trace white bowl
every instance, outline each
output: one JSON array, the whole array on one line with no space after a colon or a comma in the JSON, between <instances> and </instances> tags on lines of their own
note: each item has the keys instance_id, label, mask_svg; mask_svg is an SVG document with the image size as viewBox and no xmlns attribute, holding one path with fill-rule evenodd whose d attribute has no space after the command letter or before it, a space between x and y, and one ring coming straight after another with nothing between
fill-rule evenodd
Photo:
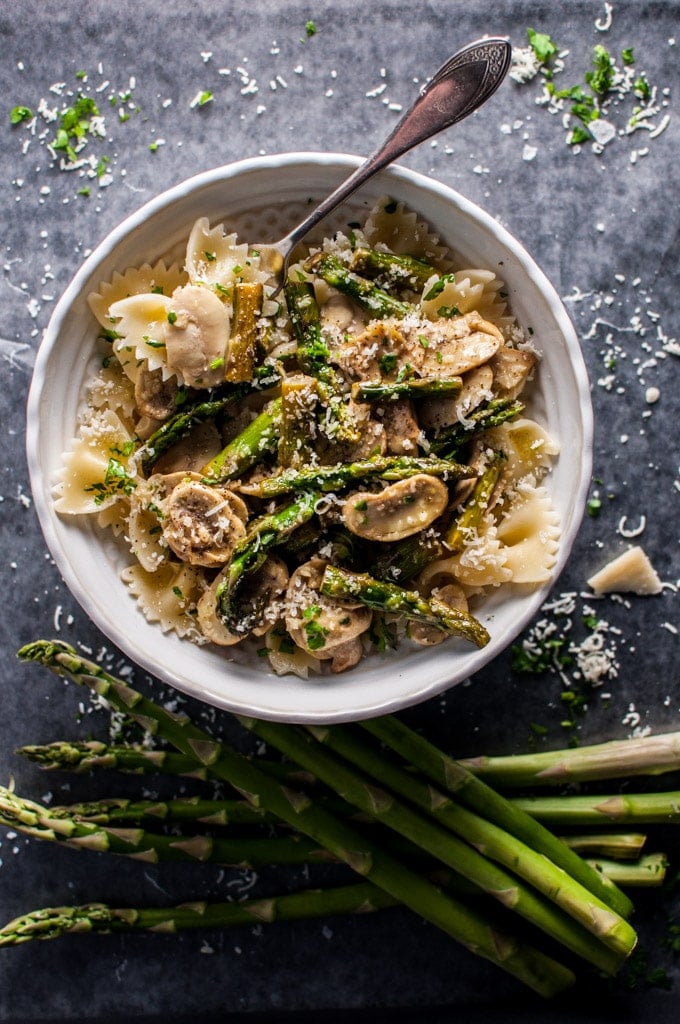
<instances>
[{"instance_id":1,"label":"white bowl","mask_svg":"<svg viewBox=\"0 0 680 1024\"><path fill-rule=\"evenodd\" d=\"M587 376L576 335L556 292L523 247L488 214L446 186L414 172L393 165L372 180L323 227L326 234L367 212L377 198L388 193L419 213L469 265L494 269L505 280L513 312L524 327L531 327L542 359L530 411L563 446L547 484L563 527L552 583L527 592L526 588L501 587L476 614L491 632L491 642L481 651L458 640L368 657L347 673L308 679L270 674L260 658L234 660L234 649L193 645L147 622L119 577L128 553L88 517L60 517L54 512L53 487L63 453L72 439L85 380L90 376L96 324L85 299L116 271L180 251L195 219L204 215L213 223L224 222L250 243L276 240L309 210L309 201L324 198L360 161L349 155L301 153L250 159L197 175L148 202L113 231L84 262L55 309L39 351L28 403L27 449L34 500L47 543L67 586L98 628L133 661L175 688L220 708L273 720L315 723L355 720L395 711L431 698L474 674L512 642L538 610L565 563L581 520L591 471L592 417Z\"/></svg>"}]
</instances>

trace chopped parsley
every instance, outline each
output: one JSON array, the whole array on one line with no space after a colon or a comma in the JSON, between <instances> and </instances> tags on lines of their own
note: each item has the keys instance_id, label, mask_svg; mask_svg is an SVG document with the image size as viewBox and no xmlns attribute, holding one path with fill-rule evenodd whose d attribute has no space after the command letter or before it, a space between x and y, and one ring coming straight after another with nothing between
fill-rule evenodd
<instances>
[{"instance_id":1,"label":"chopped parsley","mask_svg":"<svg viewBox=\"0 0 680 1024\"><path fill-rule=\"evenodd\" d=\"M323 627L317 620L322 611L321 606L317 604L313 604L306 608L302 613L303 623L303 629L305 633L307 645L310 651L320 650L325 646L327 637L330 631L327 627Z\"/></svg>"},{"instance_id":2,"label":"chopped parsley","mask_svg":"<svg viewBox=\"0 0 680 1024\"><path fill-rule=\"evenodd\" d=\"M450 319L461 315L459 308L456 306L449 306L443 305L437 309L437 315L443 318Z\"/></svg>"},{"instance_id":3,"label":"chopped parsley","mask_svg":"<svg viewBox=\"0 0 680 1024\"><path fill-rule=\"evenodd\" d=\"M135 490L136 482L128 472L123 463L112 455L108 462L103 482L95 483L86 487L85 492L94 494L94 501L96 505L101 505L107 498L120 495L128 496ZM129 452L119 452L119 454L129 454Z\"/></svg>"},{"instance_id":4,"label":"chopped parsley","mask_svg":"<svg viewBox=\"0 0 680 1024\"><path fill-rule=\"evenodd\" d=\"M34 116L32 110L25 106L18 105L12 108L10 112L10 123L13 125L17 125L26 120L30 119Z\"/></svg>"},{"instance_id":5,"label":"chopped parsley","mask_svg":"<svg viewBox=\"0 0 680 1024\"><path fill-rule=\"evenodd\" d=\"M531 28L527 28L527 37L531 48L539 63L543 65L548 63L558 52L558 47L548 34L537 32Z\"/></svg>"},{"instance_id":6,"label":"chopped parsley","mask_svg":"<svg viewBox=\"0 0 680 1024\"><path fill-rule=\"evenodd\" d=\"M438 279L431 287L423 297L423 301L430 301L437 297L443 291L447 284L454 281L454 274L445 274Z\"/></svg>"},{"instance_id":7,"label":"chopped parsley","mask_svg":"<svg viewBox=\"0 0 680 1024\"><path fill-rule=\"evenodd\" d=\"M312 20L308 20L305 25L305 30L307 38L310 38L317 34L317 28L316 23Z\"/></svg>"},{"instance_id":8,"label":"chopped parsley","mask_svg":"<svg viewBox=\"0 0 680 1024\"><path fill-rule=\"evenodd\" d=\"M396 353L384 353L379 360L379 366L382 374L386 375L392 372L396 369L398 360Z\"/></svg>"},{"instance_id":9,"label":"chopped parsley","mask_svg":"<svg viewBox=\"0 0 680 1024\"><path fill-rule=\"evenodd\" d=\"M63 151L70 162L75 162L77 158L77 152L82 146L86 136L93 133L93 119L100 116L100 111L92 97L79 93L74 104L63 111L60 118L55 137L51 144L54 150Z\"/></svg>"}]
</instances>

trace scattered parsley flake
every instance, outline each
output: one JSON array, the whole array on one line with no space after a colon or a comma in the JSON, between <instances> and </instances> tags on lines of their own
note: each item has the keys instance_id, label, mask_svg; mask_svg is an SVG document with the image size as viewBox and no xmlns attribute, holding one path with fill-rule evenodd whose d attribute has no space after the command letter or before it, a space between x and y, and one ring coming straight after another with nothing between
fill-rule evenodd
<instances>
[{"instance_id":1,"label":"scattered parsley flake","mask_svg":"<svg viewBox=\"0 0 680 1024\"><path fill-rule=\"evenodd\" d=\"M529 43L539 63L545 64L558 53L558 47L548 34L537 32L531 28L527 28L527 35Z\"/></svg>"},{"instance_id":2,"label":"scattered parsley flake","mask_svg":"<svg viewBox=\"0 0 680 1024\"><path fill-rule=\"evenodd\" d=\"M26 120L30 119L34 116L32 110L25 106L18 105L12 108L10 112L10 123L13 125L17 125Z\"/></svg>"}]
</instances>

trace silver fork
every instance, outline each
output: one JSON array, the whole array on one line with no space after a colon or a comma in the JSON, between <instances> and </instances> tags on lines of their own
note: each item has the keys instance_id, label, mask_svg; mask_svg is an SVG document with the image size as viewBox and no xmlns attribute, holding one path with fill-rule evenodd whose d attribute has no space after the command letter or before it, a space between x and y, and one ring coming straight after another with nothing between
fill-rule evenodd
<instances>
[{"instance_id":1,"label":"silver fork","mask_svg":"<svg viewBox=\"0 0 680 1024\"><path fill-rule=\"evenodd\" d=\"M511 46L505 38L490 37L472 42L458 51L441 66L422 89L418 97L376 151L370 156L297 226L279 241L255 246L262 257L262 266L279 279L276 295L284 283L290 258L294 249L307 233L377 172L416 146L463 119L483 104L499 87L510 66Z\"/></svg>"}]
</instances>

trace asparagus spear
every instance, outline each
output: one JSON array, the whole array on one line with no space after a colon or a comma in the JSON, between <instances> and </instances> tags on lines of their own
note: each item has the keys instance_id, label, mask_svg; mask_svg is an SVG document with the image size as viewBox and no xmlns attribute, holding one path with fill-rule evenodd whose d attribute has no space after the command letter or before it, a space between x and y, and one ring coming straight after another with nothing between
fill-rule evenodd
<instances>
[{"instance_id":1,"label":"asparagus spear","mask_svg":"<svg viewBox=\"0 0 680 1024\"><path fill-rule=\"evenodd\" d=\"M366 759L358 744L343 744L344 734L334 729L312 729L310 733L352 757L352 762L342 760L325 750L309 736L294 728L239 716L242 724L266 742L314 774L342 797L416 845L513 910L574 952L607 973L615 973L635 941L634 931L622 919L614 924L614 915L604 906L602 916L591 893L566 894L571 880L562 872L556 885L551 863L541 856L543 894L563 896L560 910L519 879L517 844L507 858L516 872L512 875L488 858L491 826L477 831L469 821L469 831L456 827L456 835L397 798L393 791L403 793L401 788L382 789L375 781L383 782L380 753L376 754L375 762ZM423 783L424 801L413 801L413 795L422 785L413 779L413 786L406 786L408 800L426 813L434 805L439 809L439 795L431 792ZM451 828L453 815L438 819ZM578 924L570 920L562 910L578 918ZM372 771L377 765L380 775ZM355 762L362 771L353 769Z\"/></svg>"},{"instance_id":2,"label":"asparagus spear","mask_svg":"<svg viewBox=\"0 0 680 1024\"><path fill-rule=\"evenodd\" d=\"M277 450L282 401L280 397L271 401L260 414L233 439L212 459L205 465L201 471L207 482L218 484L238 477L262 459L265 454Z\"/></svg>"},{"instance_id":3,"label":"asparagus spear","mask_svg":"<svg viewBox=\"0 0 680 1024\"><path fill-rule=\"evenodd\" d=\"M629 887L656 887L664 884L668 863L665 853L654 853L643 856L636 862L623 862L605 858L598 858L588 862L594 869L604 874L618 885Z\"/></svg>"},{"instance_id":4,"label":"asparagus spear","mask_svg":"<svg viewBox=\"0 0 680 1024\"><path fill-rule=\"evenodd\" d=\"M512 803L546 824L573 825L612 824L672 824L680 822L680 790L671 792L629 793L606 795L574 795L514 797Z\"/></svg>"},{"instance_id":5,"label":"asparagus spear","mask_svg":"<svg viewBox=\"0 0 680 1024\"><path fill-rule=\"evenodd\" d=\"M439 431L430 441L430 452L459 460L465 447L478 433L514 419L524 410L524 405L517 400L501 399L493 399L471 412L466 420L466 424L456 423Z\"/></svg>"},{"instance_id":6,"label":"asparagus spear","mask_svg":"<svg viewBox=\"0 0 680 1024\"><path fill-rule=\"evenodd\" d=\"M116 825L122 822L140 824L164 822L175 824L196 823L213 826L224 826L234 824L255 825L276 820L251 805L239 800L188 797L164 800L117 798L110 798L94 801L82 802L64 806L50 805L49 812L52 818L69 818L101 825Z\"/></svg>"},{"instance_id":7,"label":"asparagus spear","mask_svg":"<svg viewBox=\"0 0 680 1024\"><path fill-rule=\"evenodd\" d=\"M482 648L489 642L489 633L474 617L445 603L435 597L425 599L415 591L409 591L389 582L378 580L365 573L358 573L330 565L325 568L320 591L329 597L355 600L377 610L400 614L408 618L431 624L446 634L461 636Z\"/></svg>"},{"instance_id":8,"label":"asparagus spear","mask_svg":"<svg viewBox=\"0 0 680 1024\"><path fill-rule=\"evenodd\" d=\"M404 288L414 291L421 291L427 282L437 271L430 263L410 255L400 255L362 247L355 250L348 268L365 277L376 280L387 290L397 290Z\"/></svg>"},{"instance_id":9,"label":"asparagus spear","mask_svg":"<svg viewBox=\"0 0 680 1024\"><path fill-rule=\"evenodd\" d=\"M281 837L216 838L203 834L187 836L173 836L151 832L140 827L130 828L113 827L63 815L54 816L49 809L0 786L0 823L34 838L57 842L75 849L114 853L153 863L170 861L210 863L251 869L276 864L300 864L331 859L325 848L301 835L288 835Z\"/></svg>"},{"instance_id":10,"label":"asparagus spear","mask_svg":"<svg viewBox=\"0 0 680 1024\"><path fill-rule=\"evenodd\" d=\"M461 511L454 519L446 532L445 538L446 544L451 551L455 553L461 552L469 541L470 532L477 530L488 507L501 473L503 457L501 453L495 452L493 456L477 481L469 497L465 502Z\"/></svg>"},{"instance_id":11,"label":"asparagus spear","mask_svg":"<svg viewBox=\"0 0 680 1024\"><path fill-rule=\"evenodd\" d=\"M330 889L310 890L260 899L249 899L238 902L212 902L198 901L167 908L114 908L101 903L41 909L15 919L0 927L0 947L9 947L36 939L51 939L70 934L145 931L170 934L187 929L223 928L237 925L318 918L344 914L368 913L393 906L398 902L384 891L365 881Z\"/></svg>"},{"instance_id":12,"label":"asparagus spear","mask_svg":"<svg viewBox=\"0 0 680 1024\"><path fill-rule=\"evenodd\" d=\"M505 787L541 785L557 785L570 782L633 777L639 775L656 775L680 769L680 731L666 734L637 738L630 740L619 740L569 749L499 757L476 757L462 762L478 775Z\"/></svg>"},{"instance_id":13,"label":"asparagus spear","mask_svg":"<svg viewBox=\"0 0 680 1024\"><path fill-rule=\"evenodd\" d=\"M312 282L288 278L284 285L284 293L294 335L296 339L298 364L302 372L316 379L319 383L319 396L329 411L330 423L325 427L333 441L353 443L359 441L360 435L356 420L343 393L342 383L335 370L330 364L330 350L321 333L320 311Z\"/></svg>"},{"instance_id":14,"label":"asparagus spear","mask_svg":"<svg viewBox=\"0 0 680 1024\"><path fill-rule=\"evenodd\" d=\"M401 397L417 398L422 397L444 397L457 394L462 386L462 377L440 378L423 377L421 378L409 378L404 380L387 383L379 381L369 381L359 382L352 385L351 394L356 401L373 402L394 400Z\"/></svg>"},{"instance_id":15,"label":"asparagus spear","mask_svg":"<svg viewBox=\"0 0 680 1024\"><path fill-rule=\"evenodd\" d=\"M170 774L204 779L208 777L206 768L195 759L173 751L109 745L99 741L73 742L67 741L58 741L44 745L24 745L16 751L47 770L67 770L78 773L100 768L114 768L125 773L153 773L166 772Z\"/></svg>"},{"instance_id":16,"label":"asparagus spear","mask_svg":"<svg viewBox=\"0 0 680 1024\"><path fill-rule=\"evenodd\" d=\"M197 758L172 750L152 750L148 748L107 745L99 741L76 742L59 741L43 745L28 745L18 748L16 752L26 757L46 770L67 770L77 773L101 768L136 774L155 774L161 772L172 775L187 776L202 780L210 779L209 771ZM263 759L259 762L264 764L268 773L294 787L314 785L315 779L293 765Z\"/></svg>"},{"instance_id":17,"label":"asparagus spear","mask_svg":"<svg viewBox=\"0 0 680 1024\"><path fill-rule=\"evenodd\" d=\"M338 491L358 481L373 479L395 481L423 473L441 477L447 480L456 480L474 476L474 471L468 467L448 460L426 457L396 456L375 456L350 463L340 463L328 466L316 466L303 470L289 469L261 480L248 489L248 493L263 498L273 498L291 492L313 489L317 491L328 492Z\"/></svg>"},{"instance_id":18,"label":"asparagus spear","mask_svg":"<svg viewBox=\"0 0 680 1024\"><path fill-rule=\"evenodd\" d=\"M380 553L369 569L370 575L380 580L387 580L401 585L418 574L427 565L442 555L445 550L441 541L437 536L432 536L433 531L427 530L413 535L391 545L384 545L387 550Z\"/></svg>"},{"instance_id":19,"label":"asparagus spear","mask_svg":"<svg viewBox=\"0 0 680 1024\"><path fill-rule=\"evenodd\" d=\"M144 444L142 462L142 470L147 476L161 455L189 434L197 424L216 417L231 405L241 400L254 391L270 387L278 383L280 378L270 366L264 366L257 369L252 381L239 384L229 383L210 392L208 396L186 405L161 425Z\"/></svg>"},{"instance_id":20,"label":"asparagus spear","mask_svg":"<svg viewBox=\"0 0 680 1024\"><path fill-rule=\"evenodd\" d=\"M562 868L622 917L629 917L633 905L627 896L586 865L581 858L521 808L511 803L458 762L448 756L393 716L385 716L358 723L366 730L441 787L455 795L458 800L493 821Z\"/></svg>"},{"instance_id":21,"label":"asparagus spear","mask_svg":"<svg viewBox=\"0 0 680 1024\"><path fill-rule=\"evenodd\" d=\"M306 270L319 276L327 283L350 297L375 318L394 316L402 318L415 309L412 305L396 298L366 279L353 272L337 257L320 251L305 262Z\"/></svg>"},{"instance_id":22,"label":"asparagus spear","mask_svg":"<svg viewBox=\"0 0 680 1024\"><path fill-rule=\"evenodd\" d=\"M309 465L314 457L314 441L316 437L316 417L319 400L318 383L316 379L305 374L297 374L284 377L281 387L281 415L277 457L278 465L286 468L294 466Z\"/></svg>"},{"instance_id":23,"label":"asparagus spear","mask_svg":"<svg viewBox=\"0 0 680 1024\"><path fill-rule=\"evenodd\" d=\"M233 382L242 382L251 380L257 351L258 322L262 314L263 284L255 282L237 282L234 288L232 331L228 342L225 360L225 380Z\"/></svg>"},{"instance_id":24,"label":"asparagus spear","mask_svg":"<svg viewBox=\"0 0 680 1024\"><path fill-rule=\"evenodd\" d=\"M635 860L639 858L646 843L647 838L645 834L639 833L579 833L574 835L560 836L561 840L582 856L589 858L606 858L616 860Z\"/></svg>"},{"instance_id":25,"label":"asparagus spear","mask_svg":"<svg viewBox=\"0 0 680 1024\"><path fill-rule=\"evenodd\" d=\"M258 570L264 563L272 547L283 542L288 535L313 516L319 496L318 492L306 491L301 494L290 504L254 521L249 528L245 538L235 549L227 574L218 587L216 593L217 609L224 621L234 632L247 631L241 624L237 598L237 590L244 577Z\"/></svg>"},{"instance_id":26,"label":"asparagus spear","mask_svg":"<svg viewBox=\"0 0 680 1024\"><path fill-rule=\"evenodd\" d=\"M57 641L36 641L21 648L18 656L24 660L38 661L57 673L88 687L94 692L184 753L193 755L216 776L239 788L249 801L275 814L324 847L370 881L479 955L490 960L543 996L552 996L573 984L573 972L545 954L491 927L480 914L456 900L390 855L380 846L322 808L309 797L282 785L260 768L184 719L171 714L93 662L79 657L70 645Z\"/></svg>"}]
</instances>

